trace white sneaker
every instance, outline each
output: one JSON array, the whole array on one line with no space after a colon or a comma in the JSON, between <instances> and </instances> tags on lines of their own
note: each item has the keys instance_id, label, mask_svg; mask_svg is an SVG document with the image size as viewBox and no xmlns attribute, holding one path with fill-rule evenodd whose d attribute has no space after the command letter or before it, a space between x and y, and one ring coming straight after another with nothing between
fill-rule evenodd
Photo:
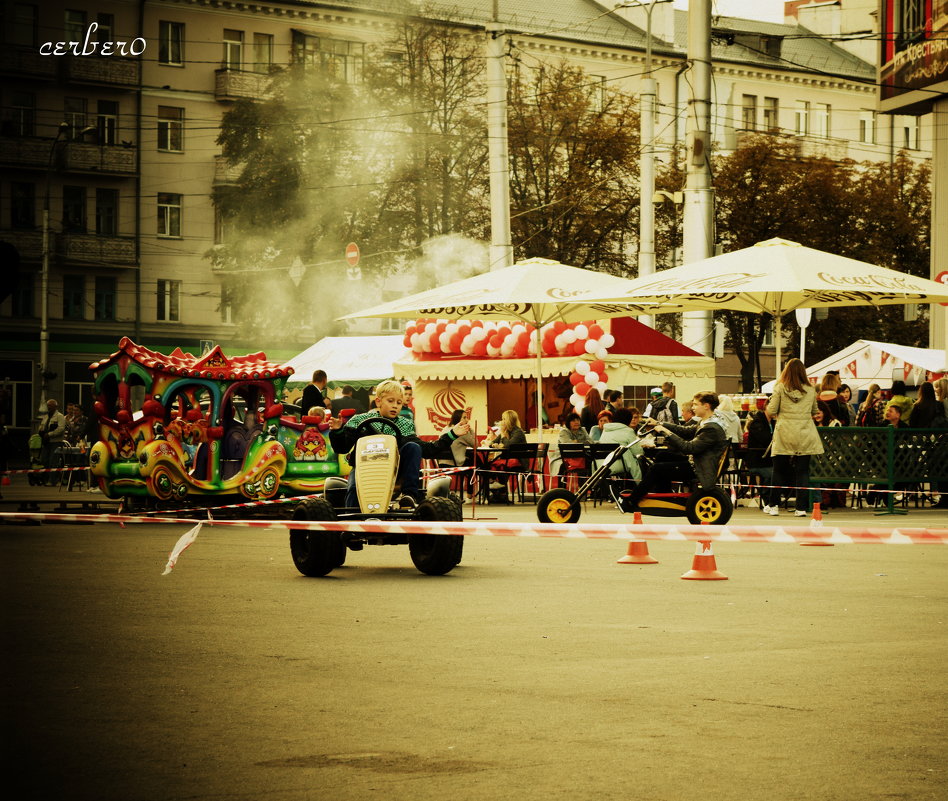
<instances>
[{"instance_id":1,"label":"white sneaker","mask_svg":"<svg viewBox=\"0 0 948 801\"><path fill-rule=\"evenodd\" d=\"M763 510L764 514L775 516L779 516L779 508L776 506L768 506L764 505Z\"/></svg>"},{"instance_id":2,"label":"white sneaker","mask_svg":"<svg viewBox=\"0 0 948 801\"><path fill-rule=\"evenodd\" d=\"M807 512L803 510L795 510L793 514L797 517L804 517L808 516L808 512Z\"/></svg>"}]
</instances>

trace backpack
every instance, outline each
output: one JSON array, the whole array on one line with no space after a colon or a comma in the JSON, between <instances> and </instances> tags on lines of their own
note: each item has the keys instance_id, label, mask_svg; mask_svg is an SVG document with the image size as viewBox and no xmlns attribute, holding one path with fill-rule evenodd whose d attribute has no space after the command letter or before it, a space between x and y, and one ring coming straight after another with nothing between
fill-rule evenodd
<instances>
[{"instance_id":1,"label":"backpack","mask_svg":"<svg viewBox=\"0 0 948 801\"><path fill-rule=\"evenodd\" d=\"M674 402L672 399L669 399L656 411L653 403L653 412L652 417L660 423L675 423L675 416L672 411L671 406Z\"/></svg>"}]
</instances>

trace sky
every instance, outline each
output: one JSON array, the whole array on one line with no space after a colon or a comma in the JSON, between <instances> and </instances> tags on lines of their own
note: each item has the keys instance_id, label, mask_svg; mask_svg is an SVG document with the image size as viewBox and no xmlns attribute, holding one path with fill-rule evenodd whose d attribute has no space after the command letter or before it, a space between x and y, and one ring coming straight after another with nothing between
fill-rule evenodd
<instances>
[{"instance_id":1,"label":"sky","mask_svg":"<svg viewBox=\"0 0 948 801\"><path fill-rule=\"evenodd\" d=\"M783 0L712 0L712 14L718 14L780 23L784 21L783 10L784 4ZM688 0L675 0L674 4L676 8L685 9L688 5Z\"/></svg>"}]
</instances>

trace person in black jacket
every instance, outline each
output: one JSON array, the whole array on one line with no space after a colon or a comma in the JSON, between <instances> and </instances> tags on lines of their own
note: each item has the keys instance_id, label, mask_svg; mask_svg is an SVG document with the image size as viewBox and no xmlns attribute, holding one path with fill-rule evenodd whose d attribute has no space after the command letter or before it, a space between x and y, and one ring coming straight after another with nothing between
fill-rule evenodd
<instances>
[{"instance_id":1,"label":"person in black jacket","mask_svg":"<svg viewBox=\"0 0 948 801\"><path fill-rule=\"evenodd\" d=\"M302 410L302 414L307 414L308 410L314 406L321 406L330 407L330 403L325 397L325 391L328 380L326 372L320 369L315 371L313 374L311 383L304 388L300 404Z\"/></svg>"},{"instance_id":2,"label":"person in black jacket","mask_svg":"<svg viewBox=\"0 0 948 801\"><path fill-rule=\"evenodd\" d=\"M697 426L684 426L667 423L660 423L651 417L645 421L653 427L653 433L664 434L671 457L654 462L634 489L629 499L629 508L634 508L641 499L651 491L668 492L672 482L690 483L697 480L701 487L707 489L716 484L719 461L729 445L723 420L715 417L714 412L718 405L718 395L712 392L700 392L693 397L692 408L699 421ZM641 441L642 447L655 447L654 439L647 437ZM693 456L694 467L688 462L687 455Z\"/></svg>"}]
</instances>

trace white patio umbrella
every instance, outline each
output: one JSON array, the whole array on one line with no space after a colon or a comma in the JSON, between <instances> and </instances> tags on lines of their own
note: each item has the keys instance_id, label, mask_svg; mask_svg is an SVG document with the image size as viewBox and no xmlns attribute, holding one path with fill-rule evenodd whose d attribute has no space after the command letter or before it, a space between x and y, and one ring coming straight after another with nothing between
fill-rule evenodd
<instances>
[{"instance_id":1,"label":"white patio umbrella","mask_svg":"<svg viewBox=\"0 0 948 801\"><path fill-rule=\"evenodd\" d=\"M614 296L628 287L628 280L591 270L569 266L548 259L534 258L500 269L473 276L343 316L341 320L371 317L412 319L416 318L516 320L535 326L538 428L542 433L542 354L540 327L556 321L571 322L655 312L652 304L635 302L607 303L587 299Z\"/></svg>"},{"instance_id":2,"label":"white patio umbrella","mask_svg":"<svg viewBox=\"0 0 948 801\"><path fill-rule=\"evenodd\" d=\"M791 241L775 238L750 247L669 269L628 282L623 293L599 296L603 303L654 304L663 313L697 310L728 310L772 314L776 322L776 369L778 376L781 369L781 317L795 309L841 306L924 304L948 301L948 285L807 247Z\"/></svg>"}]
</instances>

